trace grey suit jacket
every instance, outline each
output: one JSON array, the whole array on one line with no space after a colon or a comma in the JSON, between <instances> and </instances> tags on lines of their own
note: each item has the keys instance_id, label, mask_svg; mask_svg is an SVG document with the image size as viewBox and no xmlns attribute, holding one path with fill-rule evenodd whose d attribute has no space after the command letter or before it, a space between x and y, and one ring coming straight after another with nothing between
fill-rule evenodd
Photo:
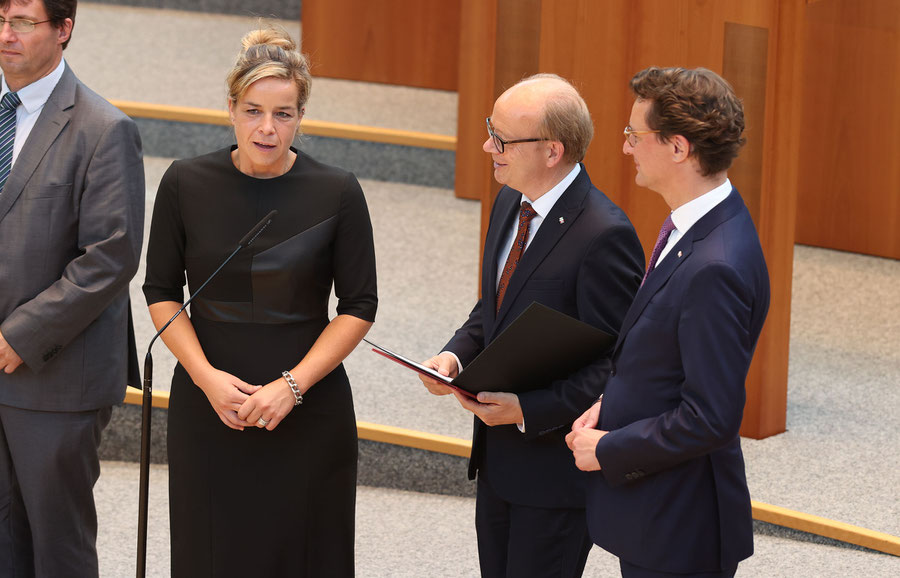
<instances>
[{"instance_id":1,"label":"grey suit jacket","mask_svg":"<svg viewBox=\"0 0 900 578\"><path fill-rule=\"evenodd\" d=\"M142 240L145 187L140 137L134 122L80 82L66 65L62 77L46 103L18 157L0 196L0 333L25 362L11 374L0 373L0 404L29 409L52 411L82 411L122 402L128 375L136 376L133 334L131 329L128 284L138 268Z\"/></svg>"}]
</instances>

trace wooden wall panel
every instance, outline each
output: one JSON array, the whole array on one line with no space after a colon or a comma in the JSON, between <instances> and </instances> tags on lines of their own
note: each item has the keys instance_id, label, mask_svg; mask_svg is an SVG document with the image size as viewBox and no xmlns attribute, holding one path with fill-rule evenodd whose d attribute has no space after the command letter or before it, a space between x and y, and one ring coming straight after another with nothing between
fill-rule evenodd
<instances>
[{"instance_id":1,"label":"wooden wall panel","mask_svg":"<svg viewBox=\"0 0 900 578\"><path fill-rule=\"evenodd\" d=\"M304 0L302 6L302 37L303 51L310 55L315 76L377 82L449 90L457 90L460 29L460 0Z\"/></svg>"},{"instance_id":2,"label":"wooden wall panel","mask_svg":"<svg viewBox=\"0 0 900 578\"><path fill-rule=\"evenodd\" d=\"M755 222L759 224L762 187L765 132L765 103L766 97L769 32L766 28L725 21L723 76L728 79L735 91L742 98L745 116L745 135L746 143L728 173L733 183L739 183L739 190Z\"/></svg>"},{"instance_id":3,"label":"wooden wall panel","mask_svg":"<svg viewBox=\"0 0 900 578\"><path fill-rule=\"evenodd\" d=\"M587 152L585 162L593 182L628 213L633 196L625 194L634 178L627 170L632 164L622 154L623 135L622 131L627 124L633 100L626 81L634 74L631 63L634 44L628 40L633 37L634 23L628 2L607 2L605 11L597 10L591 0L566 0L562 2L545 3L542 10L541 51L541 70L547 72L553 72L572 81L585 98L594 122L594 138ZM581 23L573 27L573 22Z\"/></svg>"},{"instance_id":4,"label":"wooden wall panel","mask_svg":"<svg viewBox=\"0 0 900 578\"><path fill-rule=\"evenodd\" d=\"M765 78L770 56L765 45L759 46L760 36L765 36L776 19L775 3L767 0L705 2L697 0L611 0L601 3L585 0L558 0L543 4L541 40L541 70L560 74L573 80L582 92L594 119L595 136L586 158L586 164L595 183L630 215L649 255L668 208L658 195L634 185L633 159L622 154L622 130L627 123L633 99L628 88L628 81L634 73L648 66L704 66L728 77L724 70L725 61L733 63L730 71L742 88L754 90L741 96L763 104L745 109L749 125L760 128L764 122ZM761 177L762 141L748 131L749 154L734 167L736 176L749 176L750 204L754 206ZM743 31L736 48L754 49L754 58L733 54L726 59L725 36L729 25Z\"/></svg>"},{"instance_id":5,"label":"wooden wall panel","mask_svg":"<svg viewBox=\"0 0 900 578\"><path fill-rule=\"evenodd\" d=\"M797 242L813 245L900 259L900 98L900 3L895 0L822 0L805 7L806 33L804 48L802 143L798 162L801 174L798 196Z\"/></svg>"}]
</instances>

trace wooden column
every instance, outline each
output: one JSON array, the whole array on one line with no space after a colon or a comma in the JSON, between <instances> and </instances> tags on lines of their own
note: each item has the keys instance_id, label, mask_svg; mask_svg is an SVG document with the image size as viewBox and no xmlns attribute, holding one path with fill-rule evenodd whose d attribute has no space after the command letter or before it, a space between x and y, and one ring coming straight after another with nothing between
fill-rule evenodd
<instances>
[{"instance_id":1,"label":"wooden column","mask_svg":"<svg viewBox=\"0 0 900 578\"><path fill-rule=\"evenodd\" d=\"M501 93L524 77L539 71L540 0L461 0L461 19L459 84L459 97L455 189L458 197L482 200L482 246L486 230L491 206L500 186L494 181L490 155L483 150L482 146L487 137L485 118L490 116L494 101Z\"/></svg>"},{"instance_id":2,"label":"wooden column","mask_svg":"<svg viewBox=\"0 0 900 578\"><path fill-rule=\"evenodd\" d=\"M747 382L748 395L742 434L759 439L785 430L791 282L796 205L798 130L801 116L800 81L803 0L721 0L713 3L700 0L604 0L553 0L540 3L539 54L537 70L521 68L518 77L531 72L553 72L572 80L582 93L594 118L595 138L584 161L593 181L628 213L648 253L669 210L657 193L635 186L633 160L622 153L622 128L627 124L633 99L627 85L634 73L650 65L710 68L730 80L745 103L748 143L729 175L746 200L756 223L767 259L772 287L772 304ZM475 122L473 111L463 113L464 90L461 74L460 91L460 149L457 154L457 187L486 187L490 172L464 154L463 122ZM496 51L479 52L490 68L468 74L483 74L480 96L484 107L491 76L497 79ZM508 17L506 11L496 11L499 2L470 2L475 5L491 4L490 18L501 21ZM489 210L493 196L483 198L483 211ZM462 25L467 26L466 0L463 0ZM488 49L499 41L487 39ZM486 136L478 136L479 146Z\"/></svg>"},{"instance_id":3,"label":"wooden column","mask_svg":"<svg viewBox=\"0 0 900 578\"><path fill-rule=\"evenodd\" d=\"M747 381L747 398L741 435L759 439L786 431L786 418L793 250L797 209L797 185L800 173L796 161L800 149L802 113L804 102L802 98L802 75L803 3L798 0L775 2L777 8L770 34L770 70L766 92L765 137L763 151L761 189L755 216L755 220L769 271L772 297L766 324L761 335Z\"/></svg>"}]
</instances>

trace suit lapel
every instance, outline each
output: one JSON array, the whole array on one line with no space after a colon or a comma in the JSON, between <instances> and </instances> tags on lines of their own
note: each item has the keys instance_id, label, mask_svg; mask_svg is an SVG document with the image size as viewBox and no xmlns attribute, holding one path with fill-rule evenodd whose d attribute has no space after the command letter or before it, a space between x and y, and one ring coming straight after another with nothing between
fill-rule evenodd
<instances>
[{"instance_id":1,"label":"suit lapel","mask_svg":"<svg viewBox=\"0 0 900 578\"><path fill-rule=\"evenodd\" d=\"M497 316L497 322L494 327L496 329L509 311L527 281L573 224L583 209L584 200L592 185L583 166L577 177L561 196L543 221L535 236L523 254L510 280L503 302Z\"/></svg>"},{"instance_id":2,"label":"suit lapel","mask_svg":"<svg viewBox=\"0 0 900 578\"><path fill-rule=\"evenodd\" d=\"M694 250L694 244L706 237L709 232L722 223L733 217L744 206L742 199L735 188L727 198L698 220L672 248L657 268L652 271L636 295L624 319L615 348L616 353L623 342L628 332L633 326L651 299L665 284L682 263L686 262Z\"/></svg>"},{"instance_id":3,"label":"suit lapel","mask_svg":"<svg viewBox=\"0 0 900 578\"><path fill-rule=\"evenodd\" d=\"M62 76L41 111L35 124L21 150L0 196L0 221L4 218L20 195L33 175L37 167L57 137L70 120L69 109L73 106L76 80L67 64Z\"/></svg>"},{"instance_id":4,"label":"suit lapel","mask_svg":"<svg viewBox=\"0 0 900 578\"><path fill-rule=\"evenodd\" d=\"M634 324L652 297L663 287L674 272L685 261L693 251L694 235L694 230L692 227L675 245L659 265L650 274L637 293L626 315L621 328L615 349L617 350L623 341L625 336Z\"/></svg>"}]
</instances>

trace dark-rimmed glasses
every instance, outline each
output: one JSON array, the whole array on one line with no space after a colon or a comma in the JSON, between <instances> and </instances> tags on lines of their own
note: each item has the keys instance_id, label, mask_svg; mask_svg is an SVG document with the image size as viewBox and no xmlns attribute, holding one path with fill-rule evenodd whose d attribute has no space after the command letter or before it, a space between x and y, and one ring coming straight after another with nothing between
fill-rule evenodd
<instances>
[{"instance_id":1,"label":"dark-rimmed glasses","mask_svg":"<svg viewBox=\"0 0 900 578\"><path fill-rule=\"evenodd\" d=\"M546 141L551 140L547 138L533 138L509 140L509 141L504 140L495 134L491 121L491 117L487 117L486 120L487 129L495 147L500 154L504 153L505 146L511 144Z\"/></svg>"},{"instance_id":2,"label":"dark-rimmed glasses","mask_svg":"<svg viewBox=\"0 0 900 578\"><path fill-rule=\"evenodd\" d=\"M7 19L0 17L0 31L2 31L3 26L5 23L9 23L11 30L17 33L24 34L32 32L38 24L50 22L51 20L40 21L36 22L27 19L17 18Z\"/></svg>"},{"instance_id":3,"label":"dark-rimmed glasses","mask_svg":"<svg viewBox=\"0 0 900 578\"><path fill-rule=\"evenodd\" d=\"M635 147L639 141L636 137L637 135L659 133L662 131L658 130L643 130L639 131L633 130L630 126L626 126L623 133L631 147Z\"/></svg>"}]
</instances>

